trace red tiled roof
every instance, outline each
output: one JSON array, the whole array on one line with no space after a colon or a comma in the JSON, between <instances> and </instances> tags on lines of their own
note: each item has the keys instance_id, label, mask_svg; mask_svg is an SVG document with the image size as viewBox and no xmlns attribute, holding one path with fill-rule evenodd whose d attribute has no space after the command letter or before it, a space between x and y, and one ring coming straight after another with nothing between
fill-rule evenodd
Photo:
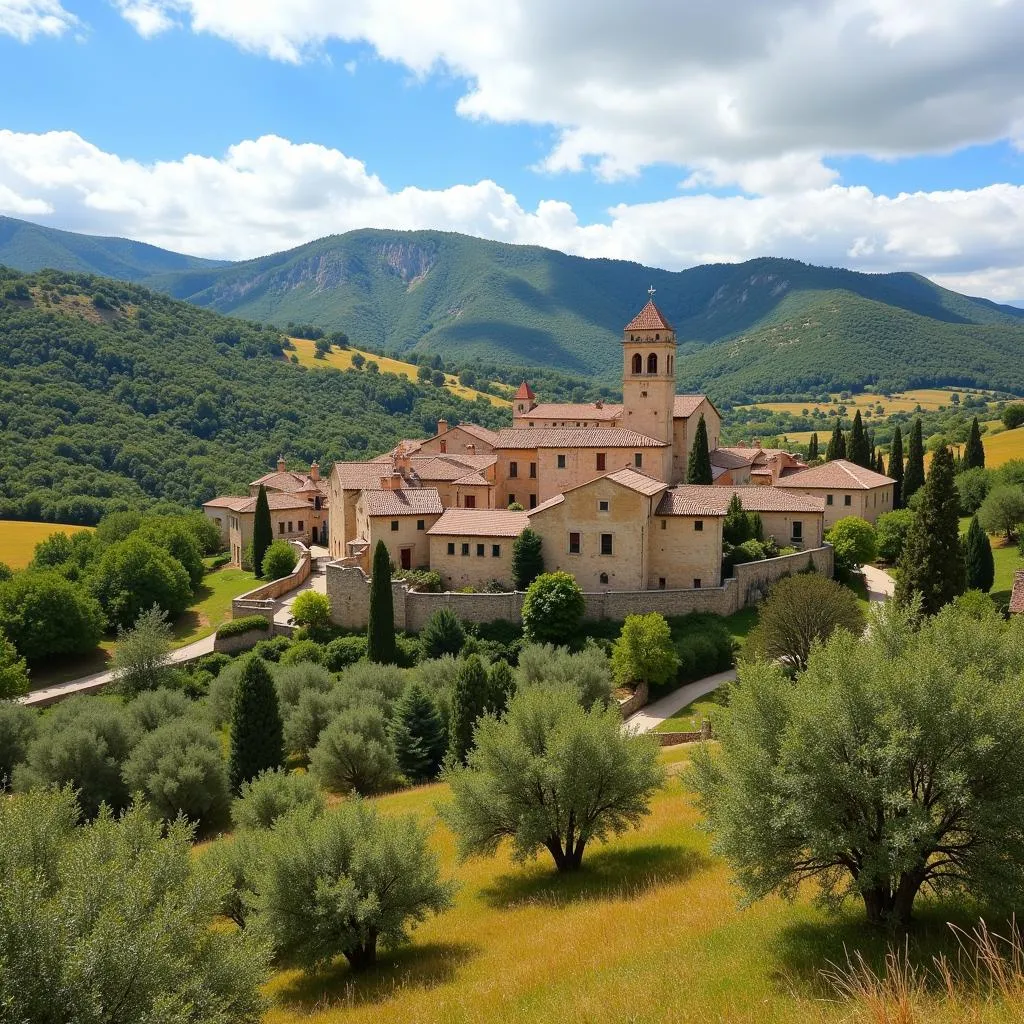
<instances>
[{"instance_id":1,"label":"red tiled roof","mask_svg":"<svg viewBox=\"0 0 1024 1024\"><path fill-rule=\"evenodd\" d=\"M892 479L874 471L866 469L847 460L839 459L783 477L776 483L776 487L793 487L849 489L870 489L894 483Z\"/></svg>"},{"instance_id":2,"label":"red tiled roof","mask_svg":"<svg viewBox=\"0 0 1024 1024\"><path fill-rule=\"evenodd\" d=\"M1012 614L1024 614L1024 569L1017 569L1015 572L1014 581L1009 604L1009 612Z\"/></svg>"},{"instance_id":3,"label":"red tiled roof","mask_svg":"<svg viewBox=\"0 0 1024 1024\"><path fill-rule=\"evenodd\" d=\"M526 512L494 509L485 510L449 508L427 532L431 535L499 537L516 537L530 524Z\"/></svg>"},{"instance_id":4,"label":"red tiled roof","mask_svg":"<svg viewBox=\"0 0 1024 1024\"><path fill-rule=\"evenodd\" d=\"M489 486L489 481L478 472L475 471L455 480L454 483L461 486Z\"/></svg>"},{"instance_id":5,"label":"red tiled roof","mask_svg":"<svg viewBox=\"0 0 1024 1024\"><path fill-rule=\"evenodd\" d=\"M665 447L667 443L625 428L513 428L500 429L495 449L576 448L622 448Z\"/></svg>"},{"instance_id":6,"label":"red tiled roof","mask_svg":"<svg viewBox=\"0 0 1024 1024\"><path fill-rule=\"evenodd\" d=\"M482 441L487 443L493 445L497 435L495 431L480 425L472 423L461 423L456 426L449 429L460 429Z\"/></svg>"},{"instance_id":7,"label":"red tiled roof","mask_svg":"<svg viewBox=\"0 0 1024 1024\"><path fill-rule=\"evenodd\" d=\"M397 491L378 489L367 489L363 491L362 498L369 516L391 516L435 514L440 516L444 509L438 492L435 488L408 488Z\"/></svg>"},{"instance_id":8,"label":"red tiled roof","mask_svg":"<svg viewBox=\"0 0 1024 1024\"><path fill-rule=\"evenodd\" d=\"M674 399L673 418L678 419L683 419L687 418L693 414L701 403L706 400L706 396L702 394L694 395L676 395Z\"/></svg>"},{"instance_id":9,"label":"red tiled roof","mask_svg":"<svg viewBox=\"0 0 1024 1024\"><path fill-rule=\"evenodd\" d=\"M389 465L391 460L389 456L380 461L362 462L340 462L334 464L333 472L334 476L341 488L347 490L380 489L381 476L391 476Z\"/></svg>"},{"instance_id":10,"label":"red tiled roof","mask_svg":"<svg viewBox=\"0 0 1024 1024\"><path fill-rule=\"evenodd\" d=\"M726 447L716 449L710 452L710 460L712 465L727 469L741 468L752 464L759 450L755 449L733 449Z\"/></svg>"},{"instance_id":11,"label":"red tiled roof","mask_svg":"<svg viewBox=\"0 0 1024 1024\"><path fill-rule=\"evenodd\" d=\"M276 472L266 474L253 482L249 486L257 486L262 485L269 490L293 492L305 490L317 490L322 489L322 482L315 481L306 473L292 471Z\"/></svg>"},{"instance_id":12,"label":"red tiled roof","mask_svg":"<svg viewBox=\"0 0 1024 1024\"><path fill-rule=\"evenodd\" d=\"M529 511L526 515L531 516L562 503L565 499L563 494L557 494L541 503Z\"/></svg>"},{"instance_id":13,"label":"red tiled roof","mask_svg":"<svg viewBox=\"0 0 1024 1024\"><path fill-rule=\"evenodd\" d=\"M621 485L645 495L650 496L658 493L666 488L667 484L629 468L624 468L607 476L607 478Z\"/></svg>"},{"instance_id":14,"label":"red tiled roof","mask_svg":"<svg viewBox=\"0 0 1024 1024\"><path fill-rule=\"evenodd\" d=\"M227 508L233 511L238 511L240 507L252 500L250 496L220 496L203 503L203 507L223 508Z\"/></svg>"},{"instance_id":15,"label":"red tiled roof","mask_svg":"<svg viewBox=\"0 0 1024 1024\"><path fill-rule=\"evenodd\" d=\"M312 504L308 499L278 491L268 491L266 496L270 510L312 509ZM247 514L255 512L257 497L228 497L214 499L204 505L215 507L226 507L239 514Z\"/></svg>"},{"instance_id":16,"label":"red tiled roof","mask_svg":"<svg viewBox=\"0 0 1024 1024\"><path fill-rule=\"evenodd\" d=\"M594 403L541 403L526 413L516 414L521 418L528 416L532 419L584 420L609 421L619 418L622 414L623 408L622 404L603 404L599 407Z\"/></svg>"},{"instance_id":17,"label":"red tiled roof","mask_svg":"<svg viewBox=\"0 0 1024 1024\"><path fill-rule=\"evenodd\" d=\"M535 396L527 382L524 380L520 385L514 396L514 399L529 400L533 400Z\"/></svg>"},{"instance_id":18,"label":"red tiled roof","mask_svg":"<svg viewBox=\"0 0 1024 1024\"><path fill-rule=\"evenodd\" d=\"M745 510L753 512L824 513L824 499L781 491L773 487L761 486L734 487L706 485L683 485L668 490L662 498L656 511L656 515L725 515L733 495L738 494Z\"/></svg>"},{"instance_id":19,"label":"red tiled roof","mask_svg":"<svg viewBox=\"0 0 1024 1024\"><path fill-rule=\"evenodd\" d=\"M673 329L651 298L645 306L625 327L624 331L639 330L671 330Z\"/></svg>"}]
</instances>

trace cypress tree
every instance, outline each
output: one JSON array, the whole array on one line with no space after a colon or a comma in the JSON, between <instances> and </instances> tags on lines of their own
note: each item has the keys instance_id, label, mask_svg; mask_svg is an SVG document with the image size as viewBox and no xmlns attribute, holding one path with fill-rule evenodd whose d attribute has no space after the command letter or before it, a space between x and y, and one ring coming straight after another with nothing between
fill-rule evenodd
<instances>
[{"instance_id":1,"label":"cypress tree","mask_svg":"<svg viewBox=\"0 0 1024 1024\"><path fill-rule=\"evenodd\" d=\"M444 723L436 705L420 683L412 682L395 705L390 733L398 764L402 772L410 781L417 782L427 781L436 777L441 767L447 745Z\"/></svg>"},{"instance_id":2,"label":"cypress tree","mask_svg":"<svg viewBox=\"0 0 1024 1024\"><path fill-rule=\"evenodd\" d=\"M837 418L835 427L831 436L826 453L826 461L832 461L838 459L845 459L847 453L846 444L846 440L841 427L841 421Z\"/></svg>"},{"instance_id":3,"label":"cypress tree","mask_svg":"<svg viewBox=\"0 0 1024 1024\"><path fill-rule=\"evenodd\" d=\"M464 763L469 752L473 746L473 732L476 722L486 711L489 694L488 675L479 656L471 655L462 661L459 667L452 693L449 732L449 756L457 763Z\"/></svg>"},{"instance_id":4,"label":"cypress tree","mask_svg":"<svg viewBox=\"0 0 1024 1024\"><path fill-rule=\"evenodd\" d=\"M904 474L904 468L902 434L898 424L895 429L891 445L888 469L888 476L895 481L893 492L893 509L903 508L904 502L902 493Z\"/></svg>"},{"instance_id":5,"label":"cypress tree","mask_svg":"<svg viewBox=\"0 0 1024 1024\"><path fill-rule=\"evenodd\" d=\"M274 682L264 660L252 654L246 662L233 699L230 732L229 778L233 790L237 793L245 782L250 781L265 770L279 768L284 762L283 726Z\"/></svg>"},{"instance_id":6,"label":"cypress tree","mask_svg":"<svg viewBox=\"0 0 1024 1024\"><path fill-rule=\"evenodd\" d=\"M499 716L503 714L507 707L509 701L516 691L516 684L514 674L508 663L503 660L498 660L491 665L488 671L488 685L487 710Z\"/></svg>"},{"instance_id":7,"label":"cypress tree","mask_svg":"<svg viewBox=\"0 0 1024 1024\"><path fill-rule=\"evenodd\" d=\"M915 593L921 594L923 613L931 615L964 591L966 586L966 571L964 551L959 532L959 497L954 478L952 453L944 446L935 453L919 507L909 530L899 565L900 572L895 597L899 603L907 605Z\"/></svg>"},{"instance_id":8,"label":"cypress tree","mask_svg":"<svg viewBox=\"0 0 1024 1024\"><path fill-rule=\"evenodd\" d=\"M884 456L883 452L880 450L876 452L875 471L883 475L886 475L886 470Z\"/></svg>"},{"instance_id":9,"label":"cypress tree","mask_svg":"<svg viewBox=\"0 0 1024 1024\"><path fill-rule=\"evenodd\" d=\"M397 660L394 623L393 600L391 585L391 565L389 553L383 541L379 540L374 552L372 572L369 610L367 656L369 661L381 664L395 664Z\"/></svg>"},{"instance_id":10,"label":"cypress tree","mask_svg":"<svg viewBox=\"0 0 1024 1024\"><path fill-rule=\"evenodd\" d=\"M917 419L912 427L902 488L902 498L903 504L908 504L915 492L925 484L924 452L921 419ZM949 460L952 464L952 455Z\"/></svg>"},{"instance_id":11,"label":"cypress tree","mask_svg":"<svg viewBox=\"0 0 1024 1024\"><path fill-rule=\"evenodd\" d=\"M859 409L855 415L851 429L848 453L848 458L856 464L865 468L871 468L869 461L871 454L867 435L864 428Z\"/></svg>"},{"instance_id":12,"label":"cypress tree","mask_svg":"<svg viewBox=\"0 0 1024 1024\"><path fill-rule=\"evenodd\" d=\"M808 461L813 461L819 457L819 441L817 432L813 432L811 437L808 449Z\"/></svg>"},{"instance_id":13,"label":"cypress tree","mask_svg":"<svg viewBox=\"0 0 1024 1024\"><path fill-rule=\"evenodd\" d=\"M986 533L979 524L976 514L972 519L967 533L965 547L966 575L966 584L968 589L973 589L988 593L992 588L994 581L994 559L990 542Z\"/></svg>"},{"instance_id":14,"label":"cypress tree","mask_svg":"<svg viewBox=\"0 0 1024 1024\"><path fill-rule=\"evenodd\" d=\"M965 470L976 468L985 468L985 454L982 442L978 418L974 417L971 426L969 436L963 454L961 468Z\"/></svg>"},{"instance_id":15,"label":"cypress tree","mask_svg":"<svg viewBox=\"0 0 1024 1024\"><path fill-rule=\"evenodd\" d=\"M263 577L263 560L267 549L273 541L272 526L266 488L261 484L258 492L254 516L252 541L253 551L253 572L258 579Z\"/></svg>"},{"instance_id":16,"label":"cypress tree","mask_svg":"<svg viewBox=\"0 0 1024 1024\"><path fill-rule=\"evenodd\" d=\"M511 567L514 585L518 591L525 591L534 580L545 571L542 550L542 540L539 534L528 527L516 538L513 547Z\"/></svg>"},{"instance_id":17,"label":"cypress tree","mask_svg":"<svg viewBox=\"0 0 1024 1024\"><path fill-rule=\"evenodd\" d=\"M713 480L706 424L702 413L699 419L693 443L688 457L686 483L710 485Z\"/></svg>"}]
</instances>

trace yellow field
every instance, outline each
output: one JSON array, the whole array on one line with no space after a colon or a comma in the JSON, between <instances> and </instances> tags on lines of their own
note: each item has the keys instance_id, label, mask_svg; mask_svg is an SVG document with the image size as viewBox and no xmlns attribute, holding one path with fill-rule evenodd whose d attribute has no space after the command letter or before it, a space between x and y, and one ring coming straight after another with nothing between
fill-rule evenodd
<instances>
[{"instance_id":1,"label":"yellow field","mask_svg":"<svg viewBox=\"0 0 1024 1024\"><path fill-rule=\"evenodd\" d=\"M997 468L1012 460L1024 460L1024 427L1020 427L1010 431L1003 430L993 435L983 434L982 441L985 452L985 462L986 468ZM926 451L925 458L926 468L930 466L931 460L931 453ZM962 450L962 445L956 447Z\"/></svg>"},{"instance_id":2,"label":"yellow field","mask_svg":"<svg viewBox=\"0 0 1024 1024\"><path fill-rule=\"evenodd\" d=\"M342 960L319 974L281 970L267 988L273 1002L266 1024L437 1024L526 1024L554 1021L564 1024L598 1024L727 1021L731 1024L819 1024L853 1020L850 1005L824 1001L830 993L820 974L829 961L844 962L844 944L877 962L882 941L865 931L857 907L838 919L827 918L806 900L790 905L774 898L740 911L725 865L709 853L708 837L697 829L697 813L677 774L688 756L683 747L664 752L671 777L641 829L606 845L587 848L583 871L574 877L557 877L547 856L526 867L512 864L504 851L497 858L457 864L451 834L437 822L435 807L448 796L445 785L423 787L377 800L385 812L412 812L431 823L444 877L454 877L459 885L455 908L415 929L411 946L383 955L377 968L354 977ZM911 939L910 952L931 951L945 930L946 915L932 907ZM946 1023L960 1018L941 1014L916 1019ZM1010 1019L981 1014L976 1021Z\"/></svg>"},{"instance_id":3,"label":"yellow field","mask_svg":"<svg viewBox=\"0 0 1024 1024\"><path fill-rule=\"evenodd\" d=\"M300 364L309 367L319 367L328 366L340 369L346 369L352 366L352 356L358 352L367 359L376 361L381 372L401 375L413 381L417 380L418 365L393 359L352 348L341 350L335 348L322 359L315 359L315 343L309 339L291 338ZM487 394L461 385L457 377L451 374L446 374L446 387L451 393L469 400L482 396L494 405L502 407L511 407L510 400Z\"/></svg>"},{"instance_id":4,"label":"yellow field","mask_svg":"<svg viewBox=\"0 0 1024 1024\"><path fill-rule=\"evenodd\" d=\"M45 539L54 532L61 532L69 534L93 528L89 527L58 524L0 520L0 561L6 564L13 569L22 569L31 561L36 544Z\"/></svg>"},{"instance_id":5,"label":"yellow field","mask_svg":"<svg viewBox=\"0 0 1024 1024\"><path fill-rule=\"evenodd\" d=\"M883 408L883 412L874 414L882 416L901 411L914 411L919 404L923 411L935 410L944 405L949 406L953 392L959 393L962 398L965 393L956 389L916 389L895 394L888 398L883 396L861 393L838 403L847 407L851 418L856 410L874 409L879 403ZM798 402L758 403L756 407L777 412L787 412L799 416L805 408L811 413L817 408L826 414L838 407L834 404L823 404L803 401ZM838 393L830 396L838 399Z\"/></svg>"}]
</instances>

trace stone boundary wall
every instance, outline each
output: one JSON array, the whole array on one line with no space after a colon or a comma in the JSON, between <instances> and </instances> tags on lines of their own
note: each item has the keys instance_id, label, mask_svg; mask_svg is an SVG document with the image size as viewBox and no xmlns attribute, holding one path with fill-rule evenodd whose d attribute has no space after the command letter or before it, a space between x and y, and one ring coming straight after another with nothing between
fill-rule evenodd
<instances>
[{"instance_id":1,"label":"stone boundary wall","mask_svg":"<svg viewBox=\"0 0 1024 1024\"><path fill-rule=\"evenodd\" d=\"M621 621L629 614L655 612L671 617L700 612L728 615L762 600L770 585L780 578L803 571L811 558L817 570L831 577L833 569L833 553L830 544L820 548L735 566L735 576L724 581L722 587L693 590L658 590L585 593L585 618ZM419 632L433 613L441 608L450 608L462 621L479 623L500 620L520 622L524 594L520 592L492 594L436 593L412 591L404 580L392 580L395 628L412 632ZM332 605L331 619L334 623L345 628L362 629L367 626L369 607L369 579L360 567L336 561L328 564L326 572L326 589Z\"/></svg>"},{"instance_id":2,"label":"stone boundary wall","mask_svg":"<svg viewBox=\"0 0 1024 1024\"><path fill-rule=\"evenodd\" d=\"M214 652L230 654L251 649L260 641L272 637L274 633L273 629L267 630L251 629L243 633L222 638L215 635L214 644Z\"/></svg>"},{"instance_id":3,"label":"stone boundary wall","mask_svg":"<svg viewBox=\"0 0 1024 1024\"><path fill-rule=\"evenodd\" d=\"M648 704L649 696L649 688L646 682L641 681L637 685L636 689L630 697L620 702L619 707L621 714L624 720Z\"/></svg>"},{"instance_id":4,"label":"stone boundary wall","mask_svg":"<svg viewBox=\"0 0 1024 1024\"><path fill-rule=\"evenodd\" d=\"M274 601L295 589L309 578L312 568L312 558L309 550L302 542L291 541L292 546L297 550L299 557L295 567L289 575L266 583L233 599L232 604L232 619L255 614L263 615L273 622Z\"/></svg>"}]
</instances>

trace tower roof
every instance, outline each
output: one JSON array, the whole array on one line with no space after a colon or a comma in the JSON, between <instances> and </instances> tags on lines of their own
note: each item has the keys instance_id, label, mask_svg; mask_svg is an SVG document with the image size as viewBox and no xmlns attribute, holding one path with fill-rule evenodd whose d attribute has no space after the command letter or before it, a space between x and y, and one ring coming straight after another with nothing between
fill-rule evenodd
<instances>
[{"instance_id":1,"label":"tower roof","mask_svg":"<svg viewBox=\"0 0 1024 1024\"><path fill-rule=\"evenodd\" d=\"M643 309L625 326L624 331L639 330L672 330L672 327L651 298Z\"/></svg>"},{"instance_id":2,"label":"tower roof","mask_svg":"<svg viewBox=\"0 0 1024 1024\"><path fill-rule=\"evenodd\" d=\"M514 397L516 399L522 399L531 400L535 398L535 396L527 382L524 380L520 385Z\"/></svg>"}]
</instances>

